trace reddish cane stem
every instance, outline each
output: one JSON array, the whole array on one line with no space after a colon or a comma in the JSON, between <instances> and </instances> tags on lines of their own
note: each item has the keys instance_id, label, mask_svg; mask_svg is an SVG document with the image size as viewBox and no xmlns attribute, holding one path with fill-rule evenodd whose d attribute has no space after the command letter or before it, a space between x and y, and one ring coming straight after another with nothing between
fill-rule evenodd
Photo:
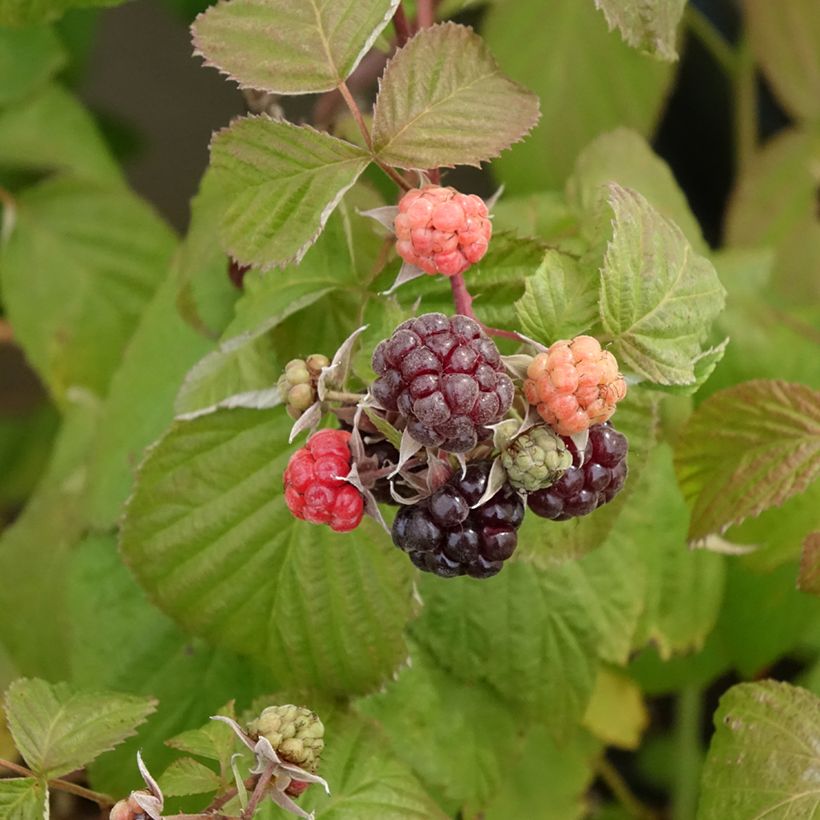
<instances>
[{"instance_id":1,"label":"reddish cane stem","mask_svg":"<svg viewBox=\"0 0 820 820\"><path fill-rule=\"evenodd\" d=\"M501 329L491 327L484 324L478 319L472 307L472 303L473 299L467 288L466 283L462 274L458 274L450 277L451 285L456 312L474 319L488 335L509 339L520 342L524 341L518 333Z\"/></svg>"},{"instance_id":2,"label":"reddish cane stem","mask_svg":"<svg viewBox=\"0 0 820 820\"><path fill-rule=\"evenodd\" d=\"M412 36L412 31L402 3L400 3L393 18L393 23L397 39L397 44L399 48L403 47Z\"/></svg>"},{"instance_id":3,"label":"reddish cane stem","mask_svg":"<svg viewBox=\"0 0 820 820\"><path fill-rule=\"evenodd\" d=\"M241 820L250 820L253 816L257 808L269 789L276 764L270 761L261 774L247 805L241 815Z\"/></svg>"},{"instance_id":4,"label":"reddish cane stem","mask_svg":"<svg viewBox=\"0 0 820 820\"><path fill-rule=\"evenodd\" d=\"M429 27L435 24L436 18L435 8L436 4L435 0L418 0L417 22L417 26L419 30Z\"/></svg>"}]
</instances>

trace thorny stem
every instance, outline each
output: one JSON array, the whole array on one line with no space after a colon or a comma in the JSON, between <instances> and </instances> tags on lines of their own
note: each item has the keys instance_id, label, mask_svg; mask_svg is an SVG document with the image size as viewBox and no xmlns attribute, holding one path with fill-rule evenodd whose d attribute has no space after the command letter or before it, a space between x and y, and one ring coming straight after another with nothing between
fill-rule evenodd
<instances>
[{"instance_id":1,"label":"thorny stem","mask_svg":"<svg viewBox=\"0 0 820 820\"><path fill-rule=\"evenodd\" d=\"M253 816L259 804L264 797L270 786L270 782L277 764L271 761L266 766L259 778L247 805L241 814L241 820L250 820Z\"/></svg>"},{"instance_id":2,"label":"thorny stem","mask_svg":"<svg viewBox=\"0 0 820 820\"><path fill-rule=\"evenodd\" d=\"M79 785L60 779L48 780L49 788L69 793L96 803L102 807L107 808L113 806L115 801L108 795L88 789ZM0 767L21 775L25 777L36 777L35 773L25 767L0 758Z\"/></svg>"},{"instance_id":3,"label":"thorny stem","mask_svg":"<svg viewBox=\"0 0 820 820\"><path fill-rule=\"evenodd\" d=\"M403 5L400 1L393 18L393 23L397 39L397 44L399 48L403 47L412 36L412 31Z\"/></svg>"},{"instance_id":4,"label":"thorny stem","mask_svg":"<svg viewBox=\"0 0 820 820\"><path fill-rule=\"evenodd\" d=\"M656 820L657 816L654 811L642 803L633 793L619 772L605 756L601 755L596 764L596 772L605 783L613 795L628 813L637 820Z\"/></svg>"}]
</instances>

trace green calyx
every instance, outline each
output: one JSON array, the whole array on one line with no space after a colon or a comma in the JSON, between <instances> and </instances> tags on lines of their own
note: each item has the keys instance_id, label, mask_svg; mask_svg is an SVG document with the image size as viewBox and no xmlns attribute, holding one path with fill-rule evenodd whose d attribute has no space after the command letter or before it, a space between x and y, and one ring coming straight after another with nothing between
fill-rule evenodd
<instances>
[{"instance_id":1,"label":"green calyx","mask_svg":"<svg viewBox=\"0 0 820 820\"><path fill-rule=\"evenodd\" d=\"M266 738L280 757L311 772L316 772L324 745L324 727L320 718L306 707L291 705L267 707L257 719L249 724L248 731L253 736Z\"/></svg>"},{"instance_id":2,"label":"green calyx","mask_svg":"<svg viewBox=\"0 0 820 820\"><path fill-rule=\"evenodd\" d=\"M517 489L533 492L550 486L561 477L572 464L572 456L563 441L546 426L538 426L517 437L500 456L510 484Z\"/></svg>"}]
</instances>

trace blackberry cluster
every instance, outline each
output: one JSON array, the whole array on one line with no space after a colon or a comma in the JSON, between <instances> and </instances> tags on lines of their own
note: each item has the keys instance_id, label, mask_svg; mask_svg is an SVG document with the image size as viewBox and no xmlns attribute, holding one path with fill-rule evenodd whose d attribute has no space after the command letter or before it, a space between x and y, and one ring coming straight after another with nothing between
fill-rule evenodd
<instances>
[{"instance_id":1,"label":"blackberry cluster","mask_svg":"<svg viewBox=\"0 0 820 820\"><path fill-rule=\"evenodd\" d=\"M626 437L607 423L589 427L589 436L582 465L579 452L570 438L564 438L564 442L572 454L573 463L558 481L549 487L529 494L527 499L530 510L541 517L559 521L586 515L612 500L623 486L627 475L627 461L628 443Z\"/></svg>"},{"instance_id":2,"label":"blackberry cluster","mask_svg":"<svg viewBox=\"0 0 820 820\"><path fill-rule=\"evenodd\" d=\"M500 421L511 405L514 395L514 384L506 374L497 347L474 320L462 315L448 317L440 313L429 313L402 323L390 338L380 343L374 351L371 365L379 377L371 387L372 396L387 410L396 411L406 418L408 431L419 443L451 452L465 452L475 447L479 440L487 436L485 426Z\"/></svg>"},{"instance_id":3,"label":"blackberry cluster","mask_svg":"<svg viewBox=\"0 0 820 820\"><path fill-rule=\"evenodd\" d=\"M517 531L523 520L525 506L519 495L507 484L489 501L476 508L472 508L484 494L492 462L474 462L469 464L463 477L460 471L433 495L418 504L403 507L394 520L392 535L394 543L408 554L413 564L422 570L444 577L467 575L477 578L486 578L498 573L517 547Z\"/></svg>"}]
</instances>

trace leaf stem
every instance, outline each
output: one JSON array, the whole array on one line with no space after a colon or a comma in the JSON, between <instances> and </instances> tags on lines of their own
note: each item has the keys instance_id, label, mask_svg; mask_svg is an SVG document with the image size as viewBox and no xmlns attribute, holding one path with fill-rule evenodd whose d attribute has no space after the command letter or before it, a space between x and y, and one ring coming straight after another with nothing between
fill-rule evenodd
<instances>
[{"instance_id":1,"label":"leaf stem","mask_svg":"<svg viewBox=\"0 0 820 820\"><path fill-rule=\"evenodd\" d=\"M359 129L364 139L367 148L371 155L373 160L378 166L384 172L403 190L409 190L412 186L391 167L379 160L374 151L371 133L365 121L362 113L347 85L346 82L342 82L338 88Z\"/></svg>"},{"instance_id":2,"label":"leaf stem","mask_svg":"<svg viewBox=\"0 0 820 820\"><path fill-rule=\"evenodd\" d=\"M737 54L731 45L708 17L693 4L688 4L685 10L685 21L692 34L696 37L711 56L729 78L733 77L736 71L737 63Z\"/></svg>"},{"instance_id":3,"label":"leaf stem","mask_svg":"<svg viewBox=\"0 0 820 820\"><path fill-rule=\"evenodd\" d=\"M655 812L639 800L632 791L626 781L612 763L602 754L596 763L596 772L604 782L617 800L628 813L637 820L657 820Z\"/></svg>"},{"instance_id":4,"label":"leaf stem","mask_svg":"<svg viewBox=\"0 0 820 820\"><path fill-rule=\"evenodd\" d=\"M397 44L399 48L403 47L412 36L413 33L403 5L400 1L393 18L393 23L397 39Z\"/></svg>"},{"instance_id":5,"label":"leaf stem","mask_svg":"<svg viewBox=\"0 0 820 820\"><path fill-rule=\"evenodd\" d=\"M693 685L687 685L679 693L676 705L676 719L675 736L677 751L676 779L673 794L673 806L672 817L676 820L693 820L696 815L703 755L701 739L702 704L701 689Z\"/></svg>"},{"instance_id":6,"label":"leaf stem","mask_svg":"<svg viewBox=\"0 0 820 820\"><path fill-rule=\"evenodd\" d=\"M2 218L0 221L0 243L5 243L10 237L15 225L17 212L16 201L13 195L0 185L0 206L2 206Z\"/></svg>"},{"instance_id":7,"label":"leaf stem","mask_svg":"<svg viewBox=\"0 0 820 820\"><path fill-rule=\"evenodd\" d=\"M266 766L259 778L247 805L240 815L241 820L251 820L259 804L268 790L276 765L272 760Z\"/></svg>"},{"instance_id":8,"label":"leaf stem","mask_svg":"<svg viewBox=\"0 0 820 820\"><path fill-rule=\"evenodd\" d=\"M366 395L344 391L340 391L328 390L324 392L325 398L331 401L349 402L357 403L364 399Z\"/></svg>"},{"instance_id":9,"label":"leaf stem","mask_svg":"<svg viewBox=\"0 0 820 820\"><path fill-rule=\"evenodd\" d=\"M88 789L82 786L60 779L54 779L47 781L49 788L69 793L96 803L105 808L113 806L115 801L108 795ZM25 777L38 777L35 773L29 769L7 760L0 759L0 767L4 768L15 773Z\"/></svg>"},{"instance_id":10,"label":"leaf stem","mask_svg":"<svg viewBox=\"0 0 820 820\"><path fill-rule=\"evenodd\" d=\"M456 312L474 319L482 328L485 332L492 336L511 339L515 341L526 342L518 333L488 326L482 323L476 315L472 307L473 298L469 292L462 273L450 277L451 288Z\"/></svg>"},{"instance_id":11,"label":"leaf stem","mask_svg":"<svg viewBox=\"0 0 820 820\"><path fill-rule=\"evenodd\" d=\"M418 0L417 9L417 26L419 30L430 27L436 23L436 0Z\"/></svg>"},{"instance_id":12,"label":"leaf stem","mask_svg":"<svg viewBox=\"0 0 820 820\"><path fill-rule=\"evenodd\" d=\"M757 89L754 58L748 40L745 35L738 46L736 71L734 77L735 97L734 125L736 148L736 169L738 173L746 167L757 148L758 131Z\"/></svg>"}]
</instances>

